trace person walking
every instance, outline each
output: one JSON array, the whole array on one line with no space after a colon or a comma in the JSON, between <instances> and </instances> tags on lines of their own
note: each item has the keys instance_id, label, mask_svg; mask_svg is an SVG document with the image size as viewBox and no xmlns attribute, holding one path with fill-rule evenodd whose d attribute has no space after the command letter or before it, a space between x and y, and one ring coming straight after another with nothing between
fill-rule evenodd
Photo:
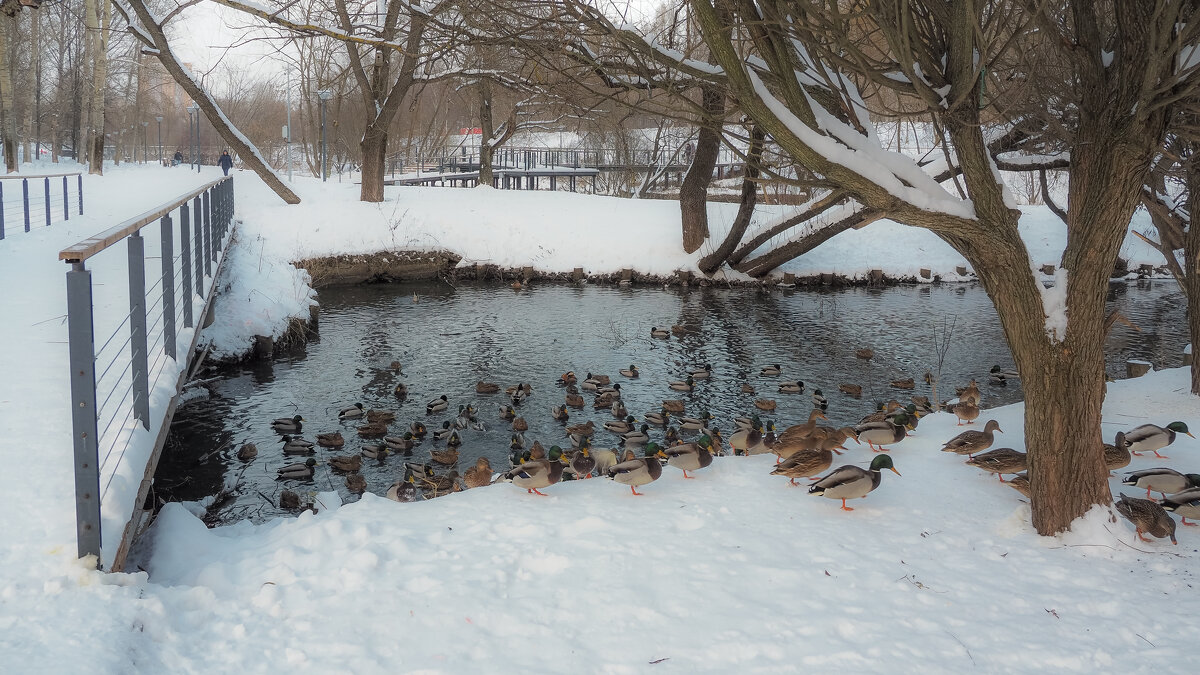
<instances>
[{"instance_id":1,"label":"person walking","mask_svg":"<svg viewBox=\"0 0 1200 675\"><path fill-rule=\"evenodd\" d=\"M226 177L233 166L233 161L228 151L226 149L219 158L218 164L222 169Z\"/></svg>"},{"instance_id":2,"label":"person walking","mask_svg":"<svg viewBox=\"0 0 1200 675\"><path fill-rule=\"evenodd\" d=\"M183 159L183 155L180 150L176 150L174 154L172 162L172 166L178 166L182 164Z\"/></svg>"}]
</instances>

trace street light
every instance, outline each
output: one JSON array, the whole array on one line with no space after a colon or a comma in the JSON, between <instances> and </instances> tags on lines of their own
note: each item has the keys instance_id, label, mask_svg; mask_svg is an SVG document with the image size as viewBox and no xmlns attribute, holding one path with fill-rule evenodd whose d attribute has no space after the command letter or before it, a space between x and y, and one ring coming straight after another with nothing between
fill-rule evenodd
<instances>
[{"instance_id":1,"label":"street light","mask_svg":"<svg viewBox=\"0 0 1200 675\"><path fill-rule=\"evenodd\" d=\"M328 162L326 144L326 104L333 96L331 90L323 89L316 92L320 101L320 112L321 118L320 122L321 136L321 166L322 182L326 182L328 175Z\"/></svg>"},{"instance_id":2,"label":"street light","mask_svg":"<svg viewBox=\"0 0 1200 675\"><path fill-rule=\"evenodd\" d=\"M156 117L158 132L158 157L161 165L163 161L163 156L161 134L161 123L163 118L161 115Z\"/></svg>"},{"instance_id":3,"label":"street light","mask_svg":"<svg viewBox=\"0 0 1200 675\"><path fill-rule=\"evenodd\" d=\"M194 102L188 107L189 115L189 122L193 116L195 116L194 148L193 157L198 174L200 171L200 160L199 156L200 142L199 106Z\"/></svg>"},{"instance_id":4,"label":"street light","mask_svg":"<svg viewBox=\"0 0 1200 675\"><path fill-rule=\"evenodd\" d=\"M142 121L141 124L143 127L143 164L148 163L148 142L147 137L148 133L148 121Z\"/></svg>"}]
</instances>

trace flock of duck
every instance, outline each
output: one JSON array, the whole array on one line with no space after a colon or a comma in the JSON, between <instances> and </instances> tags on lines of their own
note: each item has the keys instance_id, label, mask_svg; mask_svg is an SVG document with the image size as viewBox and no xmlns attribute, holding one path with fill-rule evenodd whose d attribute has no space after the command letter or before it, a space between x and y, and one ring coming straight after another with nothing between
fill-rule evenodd
<instances>
[{"instance_id":1,"label":"flock of duck","mask_svg":"<svg viewBox=\"0 0 1200 675\"><path fill-rule=\"evenodd\" d=\"M465 431L484 428L474 403L458 405L457 415L431 430L422 420L412 421L403 432L392 432L398 416L387 410L366 410L360 402L338 411L338 421L358 423L357 434L365 440L359 453L330 456L324 463L345 477L347 489L362 494L368 485L360 472L364 459L383 462L391 453L411 457L413 449L427 440L445 445L431 449L428 463L405 461L403 477L392 484L385 495L395 501L413 501L505 481L534 494L563 480L602 476L629 487L633 495L642 495L636 489L662 478L664 464L681 470L684 478L711 465L715 456L776 454L772 475L809 480L808 493L840 501L842 510L851 511L845 501L865 497L880 486L884 469L900 475L890 454L876 454L867 469L849 463L829 471L849 439L878 453L903 440L932 409L928 397L914 395L906 405L892 399L855 425L838 428L821 425L828 402L820 389L810 391L813 408L806 422L780 430L757 412L733 419L736 430L726 438L707 411L689 417L683 400L667 399L639 420L625 408L621 384L604 375L588 373L581 379L569 370L554 383L563 391L563 403L550 406L551 417L563 427L562 441L547 449L536 439L528 447L523 433L530 427L523 413L534 390L529 382L503 388L497 383L477 382L476 394L506 396L498 417L512 427L510 466L497 474L488 458L481 456L461 474L456 470ZM1139 538L1145 533L1175 541L1175 524L1168 512L1200 520L1200 476L1160 467L1128 473L1122 483L1147 490L1146 500L1121 494L1115 507L1135 525ZM1030 493L1026 454L1011 448L990 449L1000 428L996 420L988 420L981 430L966 430L946 442L941 450L968 457L966 464L994 473L1004 482L1028 497ZM1159 451L1174 442L1178 434L1192 435L1182 421L1160 427L1150 423L1116 435L1115 443L1104 447L1104 460L1110 472L1130 465L1131 457ZM306 419L298 415L271 421L285 455L313 455L317 446L337 451L347 443L340 432L317 433L313 442L300 437ZM959 418L959 425L972 425L980 415L982 395L975 379L956 391L958 400L942 404ZM599 427L616 437L614 449L593 447L597 427L594 421L570 424L572 413L588 406L584 394L592 395L591 407L613 415ZM714 376L711 365L686 369L680 379L666 383L671 391L691 392ZM318 461L311 457L278 469L279 480L307 480L313 478ZM451 413L450 399L444 394L426 403L427 416ZM775 380L779 393L804 394L806 385L800 380ZM783 369L777 363L760 368L761 378L781 378ZM999 386L1014 375L992 367L989 382ZM618 371L627 384L641 378L636 364ZM775 410L775 400L757 397L752 405L763 413ZM258 448L246 443L237 454L244 462L255 458ZM284 491L283 506L297 506L298 495ZM396 383L393 393L402 400L408 393L406 384ZM667 339L671 332L654 327L650 336ZM858 397L852 385L842 384L841 392ZM756 395L755 387L743 382L742 393ZM871 350L858 350L858 358L872 359ZM910 380L891 383L898 388L912 388ZM689 442L681 437L690 431L697 437ZM1150 500L1151 492L1159 492L1161 501Z\"/></svg>"}]
</instances>

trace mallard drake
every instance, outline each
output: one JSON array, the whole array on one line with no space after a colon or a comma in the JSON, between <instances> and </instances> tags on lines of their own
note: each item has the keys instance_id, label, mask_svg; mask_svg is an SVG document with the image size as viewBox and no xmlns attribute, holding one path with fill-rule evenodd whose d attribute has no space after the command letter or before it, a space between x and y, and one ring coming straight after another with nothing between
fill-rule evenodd
<instances>
[{"instance_id":1,"label":"mallard drake","mask_svg":"<svg viewBox=\"0 0 1200 675\"><path fill-rule=\"evenodd\" d=\"M1003 433L996 420L988 420L983 431L971 430L962 432L945 443L941 451L950 452L957 454L970 456L987 450L994 442L994 432Z\"/></svg>"},{"instance_id":2,"label":"mallard drake","mask_svg":"<svg viewBox=\"0 0 1200 675\"><path fill-rule=\"evenodd\" d=\"M421 421L414 421L409 427L409 431L415 438L422 439L427 435L427 428Z\"/></svg>"},{"instance_id":3,"label":"mallard drake","mask_svg":"<svg viewBox=\"0 0 1200 675\"><path fill-rule=\"evenodd\" d=\"M407 452L411 451L415 444L415 441L411 432L405 432L404 436L386 436L383 440L389 449L394 451Z\"/></svg>"},{"instance_id":4,"label":"mallard drake","mask_svg":"<svg viewBox=\"0 0 1200 675\"><path fill-rule=\"evenodd\" d=\"M444 450L431 450L430 453L433 461L446 466L454 465L459 460L459 452L455 447L450 447Z\"/></svg>"},{"instance_id":5,"label":"mallard drake","mask_svg":"<svg viewBox=\"0 0 1200 675\"><path fill-rule=\"evenodd\" d=\"M247 462L254 459L257 456L258 452L257 446L253 443L245 443L237 451L236 456L240 461Z\"/></svg>"},{"instance_id":6,"label":"mallard drake","mask_svg":"<svg viewBox=\"0 0 1200 675\"><path fill-rule=\"evenodd\" d=\"M297 433L301 431L304 420L299 414L291 418L278 418L272 421L271 425L275 432L284 434Z\"/></svg>"},{"instance_id":7,"label":"mallard drake","mask_svg":"<svg viewBox=\"0 0 1200 675\"><path fill-rule=\"evenodd\" d=\"M913 378L907 378L903 379L892 380L889 385L894 388L905 389L910 390L915 388L915 382Z\"/></svg>"},{"instance_id":8,"label":"mallard drake","mask_svg":"<svg viewBox=\"0 0 1200 675\"><path fill-rule=\"evenodd\" d=\"M643 424L641 428L636 430L632 430L621 435L624 443L637 445L646 443L649 439L648 431L649 429L648 425Z\"/></svg>"},{"instance_id":9,"label":"mallard drake","mask_svg":"<svg viewBox=\"0 0 1200 675\"><path fill-rule=\"evenodd\" d=\"M619 395L621 392L621 383L610 383L612 384L600 385L598 388L596 393L600 395L610 395L617 394L619 399Z\"/></svg>"},{"instance_id":10,"label":"mallard drake","mask_svg":"<svg viewBox=\"0 0 1200 675\"><path fill-rule=\"evenodd\" d=\"M570 407L579 408L583 408L585 405L585 401L582 395L569 393L565 397L565 405Z\"/></svg>"},{"instance_id":11,"label":"mallard drake","mask_svg":"<svg viewBox=\"0 0 1200 675\"><path fill-rule=\"evenodd\" d=\"M673 381L669 383L669 388L676 391L691 392L694 388L694 380L690 374L684 381Z\"/></svg>"},{"instance_id":12,"label":"mallard drake","mask_svg":"<svg viewBox=\"0 0 1200 675\"><path fill-rule=\"evenodd\" d=\"M485 486L491 483L493 472L489 460L485 457L479 457L476 462L471 468L467 469L463 477L465 485L469 488L473 488Z\"/></svg>"},{"instance_id":13,"label":"mallard drake","mask_svg":"<svg viewBox=\"0 0 1200 675\"><path fill-rule=\"evenodd\" d=\"M316 435L317 444L322 447L331 448L339 448L343 446L345 442L340 432L334 432L330 433L324 433Z\"/></svg>"},{"instance_id":14,"label":"mallard drake","mask_svg":"<svg viewBox=\"0 0 1200 675\"><path fill-rule=\"evenodd\" d=\"M978 406L981 401L981 395L976 382L973 378L967 386L957 392L960 402Z\"/></svg>"},{"instance_id":15,"label":"mallard drake","mask_svg":"<svg viewBox=\"0 0 1200 675\"><path fill-rule=\"evenodd\" d=\"M760 398L755 400L754 404L756 408L766 411L771 411L775 410L777 405L775 401L770 399L764 399Z\"/></svg>"},{"instance_id":16,"label":"mallard drake","mask_svg":"<svg viewBox=\"0 0 1200 675\"><path fill-rule=\"evenodd\" d=\"M845 504L846 499L861 498L873 491L880 485L882 469L888 469L897 475L901 475L894 467L891 457L886 454L875 456L868 470L852 465L844 465L812 484L808 493L829 498L842 500L842 510L854 510Z\"/></svg>"},{"instance_id":17,"label":"mallard drake","mask_svg":"<svg viewBox=\"0 0 1200 675\"><path fill-rule=\"evenodd\" d=\"M1124 432L1117 432L1114 440L1115 444L1104 444L1104 460L1106 467L1110 472L1110 476L1114 476L1111 472L1127 466L1131 463L1131 454L1128 448L1126 438Z\"/></svg>"},{"instance_id":18,"label":"mallard drake","mask_svg":"<svg viewBox=\"0 0 1200 675\"><path fill-rule=\"evenodd\" d=\"M356 472L361 469L362 459L361 455L344 455L340 456L333 456L328 459L328 464L335 470L342 472Z\"/></svg>"},{"instance_id":19,"label":"mallard drake","mask_svg":"<svg viewBox=\"0 0 1200 675\"><path fill-rule=\"evenodd\" d=\"M910 397L912 404L916 407L917 411L924 415L931 414L933 410L930 404L928 397L915 395Z\"/></svg>"},{"instance_id":20,"label":"mallard drake","mask_svg":"<svg viewBox=\"0 0 1200 675\"><path fill-rule=\"evenodd\" d=\"M371 409L366 412L367 422L389 424L394 423L396 419L396 413L391 411Z\"/></svg>"},{"instance_id":21,"label":"mallard drake","mask_svg":"<svg viewBox=\"0 0 1200 675\"><path fill-rule=\"evenodd\" d=\"M1174 442L1178 433L1183 433L1194 438L1185 423L1177 421L1162 427L1152 424L1143 425L1125 433L1125 437L1129 451L1134 455L1140 456L1142 452L1153 452L1157 458L1168 458L1158 453L1159 449L1166 447Z\"/></svg>"},{"instance_id":22,"label":"mallard drake","mask_svg":"<svg viewBox=\"0 0 1200 675\"><path fill-rule=\"evenodd\" d=\"M855 384L843 383L839 385L839 391L855 398L860 398L862 394L862 386Z\"/></svg>"},{"instance_id":23,"label":"mallard drake","mask_svg":"<svg viewBox=\"0 0 1200 675\"><path fill-rule=\"evenodd\" d=\"M704 428L710 419L711 421L714 417L710 412L706 411L699 417L679 417L680 427L684 429L697 430Z\"/></svg>"},{"instance_id":24,"label":"mallard drake","mask_svg":"<svg viewBox=\"0 0 1200 675\"><path fill-rule=\"evenodd\" d=\"M622 400L619 399L614 401L610 407L611 414L617 419L622 419L629 416L627 407L624 404Z\"/></svg>"},{"instance_id":25,"label":"mallard drake","mask_svg":"<svg viewBox=\"0 0 1200 675\"><path fill-rule=\"evenodd\" d=\"M525 439L522 433L516 433L511 435L510 440L510 449L516 450L525 448Z\"/></svg>"},{"instance_id":26,"label":"mallard drake","mask_svg":"<svg viewBox=\"0 0 1200 675\"><path fill-rule=\"evenodd\" d=\"M518 406L522 405L524 401L528 396L523 390L519 389L513 393L509 395L511 404L514 406Z\"/></svg>"},{"instance_id":27,"label":"mallard drake","mask_svg":"<svg viewBox=\"0 0 1200 675\"><path fill-rule=\"evenodd\" d=\"M980 415L980 410L978 406L964 401L961 401L953 405L952 411L959 420L957 426L973 423Z\"/></svg>"},{"instance_id":28,"label":"mallard drake","mask_svg":"<svg viewBox=\"0 0 1200 675\"><path fill-rule=\"evenodd\" d=\"M750 456L762 454L766 454L772 451L777 442L777 438L773 432L769 430L759 436L757 443L749 445L746 449L744 454Z\"/></svg>"},{"instance_id":29,"label":"mallard drake","mask_svg":"<svg viewBox=\"0 0 1200 675\"><path fill-rule=\"evenodd\" d=\"M989 372L989 384L1000 386L1005 386L1008 379L1019 378L1019 374L1014 371L1003 371L999 365L993 365Z\"/></svg>"},{"instance_id":30,"label":"mallard drake","mask_svg":"<svg viewBox=\"0 0 1200 675\"><path fill-rule=\"evenodd\" d=\"M781 366L778 364L774 364L767 366L760 368L760 376L777 376L781 374Z\"/></svg>"},{"instance_id":31,"label":"mallard drake","mask_svg":"<svg viewBox=\"0 0 1200 675\"><path fill-rule=\"evenodd\" d=\"M749 416L739 416L734 418L734 424L737 429L742 430L747 430L762 427L762 422L757 414L753 414Z\"/></svg>"},{"instance_id":32,"label":"mallard drake","mask_svg":"<svg viewBox=\"0 0 1200 675\"><path fill-rule=\"evenodd\" d=\"M683 413L685 410L684 401L676 399L672 399L670 400L663 400L662 403L661 408L664 413L671 413L676 414Z\"/></svg>"},{"instance_id":33,"label":"mallard drake","mask_svg":"<svg viewBox=\"0 0 1200 675\"><path fill-rule=\"evenodd\" d=\"M607 469L607 475L615 481L630 487L633 495L643 496L636 491L636 487L648 484L656 480L661 476L662 468L659 456L662 451L656 444L651 443L646 446L644 457L636 457L631 451L627 451L623 460L613 465Z\"/></svg>"},{"instance_id":34,"label":"mallard drake","mask_svg":"<svg viewBox=\"0 0 1200 675\"><path fill-rule=\"evenodd\" d=\"M453 423L456 429L467 429L473 421L473 411L464 406L460 406L459 413L456 417Z\"/></svg>"},{"instance_id":35,"label":"mallard drake","mask_svg":"<svg viewBox=\"0 0 1200 675\"><path fill-rule=\"evenodd\" d=\"M885 418L889 419L897 417L905 414L906 420L902 426L906 426L909 431L915 431L918 425L921 416L915 404L909 404L901 408L886 414Z\"/></svg>"},{"instance_id":36,"label":"mallard drake","mask_svg":"<svg viewBox=\"0 0 1200 675\"><path fill-rule=\"evenodd\" d=\"M606 421L603 425L605 429L613 433L622 434L627 432L633 430L635 419L633 416L628 416L627 418L622 420Z\"/></svg>"},{"instance_id":37,"label":"mallard drake","mask_svg":"<svg viewBox=\"0 0 1200 675\"><path fill-rule=\"evenodd\" d=\"M364 476L359 473L351 473L345 477L345 484L349 492L359 494L366 492L367 482Z\"/></svg>"},{"instance_id":38,"label":"mallard drake","mask_svg":"<svg viewBox=\"0 0 1200 675\"><path fill-rule=\"evenodd\" d=\"M741 386L741 393L752 395L756 394L756 391L754 387L747 383L743 383Z\"/></svg>"},{"instance_id":39,"label":"mallard drake","mask_svg":"<svg viewBox=\"0 0 1200 675\"><path fill-rule=\"evenodd\" d=\"M386 435L388 428L387 424L380 422L369 422L358 427L357 430L358 435L365 438L380 437Z\"/></svg>"},{"instance_id":40,"label":"mallard drake","mask_svg":"<svg viewBox=\"0 0 1200 675\"><path fill-rule=\"evenodd\" d=\"M570 456L568 467L573 475L578 479L591 478L592 474L596 467L596 460L592 455L590 448L584 446L573 452Z\"/></svg>"},{"instance_id":41,"label":"mallard drake","mask_svg":"<svg viewBox=\"0 0 1200 675\"><path fill-rule=\"evenodd\" d=\"M403 398L407 397L408 393L407 386L403 383L398 383L393 390L393 395L399 398Z\"/></svg>"},{"instance_id":42,"label":"mallard drake","mask_svg":"<svg viewBox=\"0 0 1200 675\"><path fill-rule=\"evenodd\" d=\"M781 393L801 393L804 391L805 385L802 381L796 380L798 381L787 381L781 382L778 386L778 391Z\"/></svg>"},{"instance_id":43,"label":"mallard drake","mask_svg":"<svg viewBox=\"0 0 1200 675\"><path fill-rule=\"evenodd\" d=\"M1188 523L1187 518L1200 521L1200 488L1192 488L1172 495L1163 499L1160 503L1165 510L1174 512L1180 515L1185 526L1196 526L1198 523Z\"/></svg>"},{"instance_id":44,"label":"mallard drake","mask_svg":"<svg viewBox=\"0 0 1200 675\"><path fill-rule=\"evenodd\" d=\"M448 399L446 395L443 395L428 402L426 408L427 414L432 414L444 411L449 407Z\"/></svg>"},{"instance_id":45,"label":"mallard drake","mask_svg":"<svg viewBox=\"0 0 1200 675\"><path fill-rule=\"evenodd\" d=\"M524 397L532 396L532 388L530 383L525 382L510 386L505 389L505 393L510 396L522 395Z\"/></svg>"},{"instance_id":46,"label":"mallard drake","mask_svg":"<svg viewBox=\"0 0 1200 675\"><path fill-rule=\"evenodd\" d=\"M575 373L572 371L568 371L562 375L558 378L557 382L560 386L564 386L575 383L577 380Z\"/></svg>"},{"instance_id":47,"label":"mallard drake","mask_svg":"<svg viewBox=\"0 0 1200 675\"><path fill-rule=\"evenodd\" d=\"M746 454L748 448L760 445L762 441L762 427L761 426L751 429L742 429L732 434L729 438L729 443L735 454Z\"/></svg>"},{"instance_id":48,"label":"mallard drake","mask_svg":"<svg viewBox=\"0 0 1200 675\"><path fill-rule=\"evenodd\" d=\"M875 353L872 349L868 348L861 348L856 350L855 354L857 358L865 360L870 360L874 357Z\"/></svg>"},{"instance_id":49,"label":"mallard drake","mask_svg":"<svg viewBox=\"0 0 1200 675\"><path fill-rule=\"evenodd\" d=\"M444 441L448 439L453 431L450 421L446 419L440 429L433 431L433 437L435 441Z\"/></svg>"},{"instance_id":50,"label":"mallard drake","mask_svg":"<svg viewBox=\"0 0 1200 675\"><path fill-rule=\"evenodd\" d=\"M711 466L713 459L712 439L707 435L703 435L696 442L677 445L666 448L661 451L667 456L667 465L682 469L684 479L691 479L695 476L689 476L687 471L694 471Z\"/></svg>"},{"instance_id":51,"label":"mallard drake","mask_svg":"<svg viewBox=\"0 0 1200 675\"><path fill-rule=\"evenodd\" d=\"M779 441L786 444L807 436L816 428L818 419L828 419L820 409L813 409L810 414L806 423L791 426L784 430L779 436Z\"/></svg>"},{"instance_id":52,"label":"mallard drake","mask_svg":"<svg viewBox=\"0 0 1200 675\"><path fill-rule=\"evenodd\" d=\"M1005 484L1021 493L1027 498L1031 498L1031 490L1029 478L1027 471L1016 475L1009 479Z\"/></svg>"},{"instance_id":53,"label":"mallard drake","mask_svg":"<svg viewBox=\"0 0 1200 675\"><path fill-rule=\"evenodd\" d=\"M569 420L569 413L566 406L552 406L551 409L553 419L560 422L565 422Z\"/></svg>"},{"instance_id":54,"label":"mallard drake","mask_svg":"<svg viewBox=\"0 0 1200 675\"><path fill-rule=\"evenodd\" d=\"M652 338L661 339L668 339L670 336L670 332L669 330L656 327L652 327L650 333Z\"/></svg>"},{"instance_id":55,"label":"mallard drake","mask_svg":"<svg viewBox=\"0 0 1200 675\"><path fill-rule=\"evenodd\" d=\"M458 432L458 430L453 430L450 434L446 441L448 447L455 448L461 446L462 442L461 437Z\"/></svg>"},{"instance_id":56,"label":"mallard drake","mask_svg":"<svg viewBox=\"0 0 1200 675\"><path fill-rule=\"evenodd\" d=\"M821 389L817 388L812 391L811 398L813 405L824 410L828 407L828 400L822 393Z\"/></svg>"},{"instance_id":57,"label":"mallard drake","mask_svg":"<svg viewBox=\"0 0 1200 675\"><path fill-rule=\"evenodd\" d=\"M593 421L590 420L585 423L571 425L566 427L566 431L568 435L576 435L589 437L593 435L595 430L595 425Z\"/></svg>"},{"instance_id":58,"label":"mallard drake","mask_svg":"<svg viewBox=\"0 0 1200 675\"><path fill-rule=\"evenodd\" d=\"M512 430L518 432L523 432L528 430L529 426L526 420L522 417L515 417L512 421L511 426Z\"/></svg>"},{"instance_id":59,"label":"mallard drake","mask_svg":"<svg viewBox=\"0 0 1200 675\"><path fill-rule=\"evenodd\" d=\"M795 478L809 478L813 480L819 480L819 474L829 469L832 464L833 454L831 450L812 449L808 450L800 450L791 454L788 458L774 467L771 474L789 477L791 484L796 485Z\"/></svg>"},{"instance_id":60,"label":"mallard drake","mask_svg":"<svg viewBox=\"0 0 1200 675\"><path fill-rule=\"evenodd\" d=\"M498 383L478 381L475 388L477 394L494 394L499 392L500 388Z\"/></svg>"},{"instance_id":61,"label":"mallard drake","mask_svg":"<svg viewBox=\"0 0 1200 675\"><path fill-rule=\"evenodd\" d=\"M314 453L314 443L299 437L293 437L289 435L284 435L281 440L283 441L283 453L286 455L302 455Z\"/></svg>"},{"instance_id":62,"label":"mallard drake","mask_svg":"<svg viewBox=\"0 0 1200 675\"><path fill-rule=\"evenodd\" d=\"M341 409L338 414L338 418L342 420L362 418L365 414L365 410L361 402L357 402L351 406Z\"/></svg>"},{"instance_id":63,"label":"mallard drake","mask_svg":"<svg viewBox=\"0 0 1200 675\"><path fill-rule=\"evenodd\" d=\"M711 377L712 369L710 364L706 363L701 367L692 369L688 371L689 376L694 379L707 379Z\"/></svg>"},{"instance_id":64,"label":"mallard drake","mask_svg":"<svg viewBox=\"0 0 1200 675\"><path fill-rule=\"evenodd\" d=\"M528 493L546 496L538 490L560 482L565 467L561 460L562 451L554 445L547 459L531 459L505 473L504 477L518 487L527 489Z\"/></svg>"},{"instance_id":65,"label":"mallard drake","mask_svg":"<svg viewBox=\"0 0 1200 675\"><path fill-rule=\"evenodd\" d=\"M364 444L360 452L364 458L369 459L381 460L386 458L389 449L387 443L372 443Z\"/></svg>"},{"instance_id":66,"label":"mallard drake","mask_svg":"<svg viewBox=\"0 0 1200 675\"><path fill-rule=\"evenodd\" d=\"M277 470L277 479L295 479L304 480L312 478L314 474L316 463L315 458L310 458L302 463L295 463L286 465Z\"/></svg>"},{"instance_id":67,"label":"mallard drake","mask_svg":"<svg viewBox=\"0 0 1200 675\"><path fill-rule=\"evenodd\" d=\"M640 373L635 364L631 364L628 369L620 369L619 372L622 376L629 378L639 378Z\"/></svg>"},{"instance_id":68,"label":"mallard drake","mask_svg":"<svg viewBox=\"0 0 1200 675\"><path fill-rule=\"evenodd\" d=\"M1175 534L1176 524L1167 511L1159 504L1151 500L1131 497L1122 494L1115 503L1115 508L1134 525L1139 539L1145 542L1153 542L1142 534L1148 533L1157 538L1170 538L1171 542L1177 545Z\"/></svg>"},{"instance_id":69,"label":"mallard drake","mask_svg":"<svg viewBox=\"0 0 1200 675\"><path fill-rule=\"evenodd\" d=\"M907 434L905 426L907 422L907 415L902 414L877 422L871 422L853 427L859 441L866 440L872 451L879 452L885 450L884 446L901 442Z\"/></svg>"},{"instance_id":70,"label":"mallard drake","mask_svg":"<svg viewBox=\"0 0 1200 675\"><path fill-rule=\"evenodd\" d=\"M583 384L590 384L597 388L601 386L606 386L612 384L611 379L608 375L595 374L588 372Z\"/></svg>"},{"instance_id":71,"label":"mallard drake","mask_svg":"<svg viewBox=\"0 0 1200 675\"><path fill-rule=\"evenodd\" d=\"M1122 484L1146 489L1148 499L1152 490L1165 497L1167 493L1174 494L1190 489L1200 487L1200 474L1183 474L1170 468L1158 467L1130 473L1122 480Z\"/></svg>"},{"instance_id":72,"label":"mallard drake","mask_svg":"<svg viewBox=\"0 0 1200 675\"><path fill-rule=\"evenodd\" d=\"M1003 474L1016 474L1028 470L1028 459L1026 453L1010 448L1001 448L977 454L968 459L966 464L997 474L1001 482L1004 482Z\"/></svg>"},{"instance_id":73,"label":"mallard drake","mask_svg":"<svg viewBox=\"0 0 1200 675\"><path fill-rule=\"evenodd\" d=\"M386 494L387 499L399 502L414 502L418 497L414 477L411 471L407 471L404 479L396 482L390 486Z\"/></svg>"},{"instance_id":74,"label":"mallard drake","mask_svg":"<svg viewBox=\"0 0 1200 675\"><path fill-rule=\"evenodd\" d=\"M649 412L644 415L643 420L647 423L657 426L664 426L669 422L670 416L669 412L664 411L662 412Z\"/></svg>"}]
</instances>

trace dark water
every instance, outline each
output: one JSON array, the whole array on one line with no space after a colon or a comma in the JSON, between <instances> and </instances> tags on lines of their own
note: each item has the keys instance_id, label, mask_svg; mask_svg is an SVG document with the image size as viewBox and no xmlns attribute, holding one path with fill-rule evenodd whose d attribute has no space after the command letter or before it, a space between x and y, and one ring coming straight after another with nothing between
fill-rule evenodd
<instances>
[{"instance_id":1,"label":"dark water","mask_svg":"<svg viewBox=\"0 0 1200 675\"><path fill-rule=\"evenodd\" d=\"M539 286L516 292L506 286L432 284L346 286L322 290L320 335L297 353L268 363L217 369L211 396L180 407L155 479L157 497L167 500L194 500L216 493L225 481L238 484L237 497L219 512L221 522L277 516L278 495L286 486L303 493L335 489L351 502L343 477L321 464L313 481L276 481L276 469L304 457L285 457L269 421L298 413L306 419L303 436L313 441L316 433L341 431L347 444L337 452L318 448L316 459L359 452L358 422L339 423L336 411L355 402L399 413L391 432L400 436L411 420L422 420L431 430L456 415L459 404L474 403L487 431L464 430L460 472L484 454L498 471L508 467L510 429L497 415L505 395L476 395L475 382L532 383L534 395L517 410L529 423L526 441L568 445L561 425L550 417L550 406L563 403L563 391L552 383L565 371L604 373L621 383L626 406L635 417L659 408L663 399L684 399L689 416L710 410L722 431L732 431L732 417L752 412L754 396L740 392L745 381L779 404L775 413L762 415L782 426L804 420L812 406L810 390L820 387L830 401L827 414L835 425L852 424L883 400L930 393L921 375L936 368L935 341L952 325L939 397L953 397L953 386L978 378L988 407L1020 400L1020 385L987 386L987 372L994 363L1011 370L1012 362L990 301L978 285L934 285L816 291ZM1118 324L1109 339L1109 373L1122 378L1125 358L1141 358L1160 368L1181 365L1186 336L1183 298L1173 281L1142 281L1111 286L1110 304L1140 326L1140 333ZM404 457L392 455L381 463L364 459L362 472L371 491L380 495L403 474ZM712 364L713 377L686 394L669 390L668 381L684 378L684 367ZM650 326L686 325L691 333L666 340L650 339ZM572 412L571 423L613 419L608 410L593 411L589 394L587 409ZM448 413L426 416L425 402L445 393L452 404ZM244 442L256 442L260 455L247 465L235 459L236 450ZM804 394L777 393L778 380L804 380ZM913 393L889 387L891 380L912 377L918 384ZM861 400L838 393L840 382L863 386ZM427 461L434 442L428 440L413 451L411 461ZM759 377L760 367L778 362L784 370L780 378ZM593 444L613 448L617 438L599 428ZM633 363L642 371L638 380L623 379L617 371ZM409 386L409 397L401 402L390 392L401 381ZM864 346L877 354L869 363L854 356ZM387 369L392 360L403 363L403 377Z\"/></svg>"}]
</instances>

